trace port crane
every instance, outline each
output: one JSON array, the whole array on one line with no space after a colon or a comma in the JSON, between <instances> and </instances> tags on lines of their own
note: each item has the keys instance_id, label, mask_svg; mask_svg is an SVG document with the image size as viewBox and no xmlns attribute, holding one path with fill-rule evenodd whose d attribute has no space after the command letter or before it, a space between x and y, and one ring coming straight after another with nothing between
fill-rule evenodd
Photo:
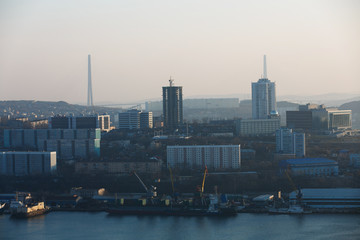
<instances>
[{"instance_id":1,"label":"port crane","mask_svg":"<svg viewBox=\"0 0 360 240\"><path fill-rule=\"evenodd\" d=\"M205 169L202 183L200 195L202 197L203 196L204 188L206 177L206 176L208 173L207 167L205 165Z\"/></svg>"},{"instance_id":2,"label":"port crane","mask_svg":"<svg viewBox=\"0 0 360 240\"><path fill-rule=\"evenodd\" d=\"M170 178L171 180L172 188L173 196L175 194L174 183L172 170L170 166L169 165Z\"/></svg>"},{"instance_id":3,"label":"port crane","mask_svg":"<svg viewBox=\"0 0 360 240\"><path fill-rule=\"evenodd\" d=\"M205 165L205 170L204 172L203 179L201 187L200 194L201 201L203 205L206 205L205 199L203 195L204 195L204 189L206 177L208 173L207 167Z\"/></svg>"},{"instance_id":4,"label":"port crane","mask_svg":"<svg viewBox=\"0 0 360 240\"><path fill-rule=\"evenodd\" d=\"M136 173L134 170L133 174L137 177L139 181L146 191L147 193L147 197L153 199L151 198L157 197L156 187L152 185L151 186L150 190L141 179Z\"/></svg>"},{"instance_id":5,"label":"port crane","mask_svg":"<svg viewBox=\"0 0 360 240\"><path fill-rule=\"evenodd\" d=\"M296 187L289 173L290 170L288 169L284 171L288 179L291 184L293 189L296 193L296 197L298 205L299 204L301 204L302 194L301 189L300 187Z\"/></svg>"}]
</instances>

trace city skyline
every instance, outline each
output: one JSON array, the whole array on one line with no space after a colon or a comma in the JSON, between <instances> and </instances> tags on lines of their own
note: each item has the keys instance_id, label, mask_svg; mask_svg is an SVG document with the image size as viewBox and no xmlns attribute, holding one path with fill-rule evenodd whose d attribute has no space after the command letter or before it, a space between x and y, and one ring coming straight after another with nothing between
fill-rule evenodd
<instances>
[{"instance_id":1,"label":"city skyline","mask_svg":"<svg viewBox=\"0 0 360 240\"><path fill-rule=\"evenodd\" d=\"M269 77L277 84L277 96L292 95L316 95L332 93L360 93L358 72L360 48L358 43L360 39L360 3L356 1L305 1L294 3L279 1L271 3L259 0L251 2L230 1L225 3L209 1L173 3L162 1L151 3L140 1L108 1L100 3L70 2L52 3L45 1L20 2L4 1L0 4L0 100L19 100L23 99L57 101L63 100L72 103L87 103L87 55L92 54L92 85L94 106L102 102L131 102L149 99L161 99L161 88L171 74L179 86L185 86L184 98L195 96L222 96L238 94L251 94L251 83L260 78L262 70L261 59L265 53L269 58Z\"/></svg>"}]
</instances>

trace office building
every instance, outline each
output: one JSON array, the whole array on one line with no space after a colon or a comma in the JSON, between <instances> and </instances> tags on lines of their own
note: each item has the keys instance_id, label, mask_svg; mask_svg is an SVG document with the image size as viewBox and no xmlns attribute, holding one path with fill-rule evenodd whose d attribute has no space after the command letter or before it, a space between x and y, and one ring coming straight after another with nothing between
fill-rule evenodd
<instances>
[{"instance_id":1,"label":"office building","mask_svg":"<svg viewBox=\"0 0 360 240\"><path fill-rule=\"evenodd\" d=\"M119 121L118 128L121 129L130 129L128 130L134 129L138 129L153 128L153 117L152 112L143 112L139 110L135 109L132 109L125 112L119 113Z\"/></svg>"},{"instance_id":2,"label":"office building","mask_svg":"<svg viewBox=\"0 0 360 240\"><path fill-rule=\"evenodd\" d=\"M297 129L325 131L326 130L330 131L335 130L340 130L351 129L352 125L352 110L340 110L336 108L327 108L323 105L309 104L299 106L299 111L286 111L287 119L287 127L290 128Z\"/></svg>"},{"instance_id":3,"label":"office building","mask_svg":"<svg viewBox=\"0 0 360 240\"><path fill-rule=\"evenodd\" d=\"M183 106L182 91L182 87L180 86L174 86L173 83L174 80L170 79L169 81L171 85L167 87L163 87L163 109L164 127L170 130L173 130L177 128L181 125L183 124Z\"/></svg>"},{"instance_id":4,"label":"office building","mask_svg":"<svg viewBox=\"0 0 360 240\"><path fill-rule=\"evenodd\" d=\"M49 129L91 129L100 128L102 132L103 131L110 131L110 116L108 115L97 115L93 116L77 116L79 117L71 116L58 116L50 117L49 122Z\"/></svg>"},{"instance_id":5,"label":"office building","mask_svg":"<svg viewBox=\"0 0 360 240\"><path fill-rule=\"evenodd\" d=\"M241 119L235 120L236 128L236 134L240 136L269 136L274 135L277 129L280 128L280 118L273 118L271 119Z\"/></svg>"},{"instance_id":6,"label":"office building","mask_svg":"<svg viewBox=\"0 0 360 240\"><path fill-rule=\"evenodd\" d=\"M252 82L252 119L267 119L271 112L277 111L276 106L276 100L275 83L270 81L267 77L266 60L266 56L264 56L264 73L263 77L258 80L258 82Z\"/></svg>"},{"instance_id":7,"label":"office building","mask_svg":"<svg viewBox=\"0 0 360 240\"><path fill-rule=\"evenodd\" d=\"M140 127L140 115L141 111L136 109L132 109L125 112L119 113L119 123L118 128L121 129L139 129Z\"/></svg>"},{"instance_id":8,"label":"office building","mask_svg":"<svg viewBox=\"0 0 360 240\"><path fill-rule=\"evenodd\" d=\"M295 129L310 130L313 128L312 125L312 111L286 111L286 124L287 128Z\"/></svg>"},{"instance_id":9,"label":"office building","mask_svg":"<svg viewBox=\"0 0 360 240\"><path fill-rule=\"evenodd\" d=\"M313 122L313 128L320 130L332 130L351 129L352 125L352 111L350 110L339 110L335 108L319 108L321 109L312 110Z\"/></svg>"},{"instance_id":10,"label":"office building","mask_svg":"<svg viewBox=\"0 0 360 240\"><path fill-rule=\"evenodd\" d=\"M3 175L19 176L34 175L48 175L54 173L56 170L56 152L0 152L0 174Z\"/></svg>"},{"instance_id":11,"label":"office building","mask_svg":"<svg viewBox=\"0 0 360 240\"><path fill-rule=\"evenodd\" d=\"M295 154L296 157L305 157L305 135L306 134L302 133L293 132L292 129L285 128L281 128L277 130L276 131L276 151L277 153L286 154Z\"/></svg>"},{"instance_id":12,"label":"office building","mask_svg":"<svg viewBox=\"0 0 360 240\"><path fill-rule=\"evenodd\" d=\"M290 170L293 175L298 176L302 175L315 176L325 176L338 175L338 164L336 161L324 158L303 158L301 159L290 159L284 160L279 163L280 173L284 173L286 171Z\"/></svg>"},{"instance_id":13,"label":"office building","mask_svg":"<svg viewBox=\"0 0 360 240\"><path fill-rule=\"evenodd\" d=\"M149 128L153 128L153 116L152 112L141 112L140 115L140 128L143 129Z\"/></svg>"},{"instance_id":14,"label":"office building","mask_svg":"<svg viewBox=\"0 0 360 240\"><path fill-rule=\"evenodd\" d=\"M241 154L240 145L201 145L199 146L167 146L167 164L172 167L184 168L195 169L203 169L206 167L210 169L218 170L229 169L240 169L241 165Z\"/></svg>"}]
</instances>

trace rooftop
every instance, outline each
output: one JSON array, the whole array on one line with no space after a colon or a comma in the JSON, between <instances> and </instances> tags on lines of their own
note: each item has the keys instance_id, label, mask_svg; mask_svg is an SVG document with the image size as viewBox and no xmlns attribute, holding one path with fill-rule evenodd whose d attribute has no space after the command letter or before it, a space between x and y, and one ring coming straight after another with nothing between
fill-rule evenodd
<instances>
[{"instance_id":1,"label":"rooftop","mask_svg":"<svg viewBox=\"0 0 360 240\"><path fill-rule=\"evenodd\" d=\"M285 167L288 165L299 165L324 164L337 164L337 162L333 160L325 158L303 158L299 159L289 159L281 161L279 165L281 166L279 167Z\"/></svg>"},{"instance_id":2,"label":"rooftop","mask_svg":"<svg viewBox=\"0 0 360 240\"><path fill-rule=\"evenodd\" d=\"M360 201L360 188L305 188L300 190L303 194L303 199L359 199ZM296 198L297 193L294 191L290 193L290 198L292 199Z\"/></svg>"}]
</instances>

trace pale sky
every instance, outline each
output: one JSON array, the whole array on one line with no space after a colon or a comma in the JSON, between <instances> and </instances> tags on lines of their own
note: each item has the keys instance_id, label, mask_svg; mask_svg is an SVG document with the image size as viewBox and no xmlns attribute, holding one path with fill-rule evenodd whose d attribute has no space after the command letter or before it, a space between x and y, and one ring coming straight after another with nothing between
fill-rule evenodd
<instances>
[{"instance_id":1,"label":"pale sky","mask_svg":"<svg viewBox=\"0 0 360 240\"><path fill-rule=\"evenodd\" d=\"M92 55L93 94L94 102L121 102L126 103L141 100L161 98L162 86L167 86L169 77L173 76L176 85L183 86L184 98L204 95L251 94L251 83L261 78L263 54L267 55L269 80L276 82L277 95L305 95L335 93L360 92L360 0L271 0L223 0L219 1L203 0L117 0L111 1L69 0L0 0L0 100L33 100L66 101L72 103L87 103L87 54Z\"/></svg>"}]
</instances>

